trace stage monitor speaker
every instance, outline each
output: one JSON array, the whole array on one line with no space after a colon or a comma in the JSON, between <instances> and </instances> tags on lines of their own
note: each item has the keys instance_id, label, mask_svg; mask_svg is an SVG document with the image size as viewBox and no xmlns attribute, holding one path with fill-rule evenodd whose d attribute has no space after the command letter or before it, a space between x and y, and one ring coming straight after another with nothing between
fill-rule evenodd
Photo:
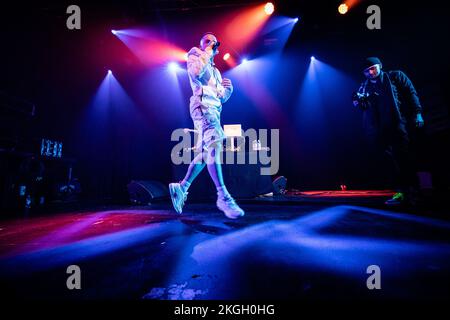
<instances>
[{"instance_id":1,"label":"stage monitor speaker","mask_svg":"<svg viewBox=\"0 0 450 320\"><path fill-rule=\"evenodd\" d=\"M287 180L284 176L280 176L276 178L275 178L273 182L273 189L274 194L278 194L278 195L287 193L286 192Z\"/></svg>"},{"instance_id":2,"label":"stage monitor speaker","mask_svg":"<svg viewBox=\"0 0 450 320\"><path fill-rule=\"evenodd\" d=\"M168 199L169 195L168 187L165 185L157 181L147 180L149 181L136 181L132 180L127 186L128 191L131 203L141 205L148 205L155 201Z\"/></svg>"}]
</instances>

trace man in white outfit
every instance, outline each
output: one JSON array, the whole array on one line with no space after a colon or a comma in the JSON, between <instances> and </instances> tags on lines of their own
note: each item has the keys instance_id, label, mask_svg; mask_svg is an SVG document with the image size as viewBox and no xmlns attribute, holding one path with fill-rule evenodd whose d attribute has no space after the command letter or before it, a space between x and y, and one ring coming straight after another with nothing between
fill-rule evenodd
<instances>
[{"instance_id":1,"label":"man in white outfit","mask_svg":"<svg viewBox=\"0 0 450 320\"><path fill-rule=\"evenodd\" d=\"M188 188L200 172L206 166L217 190L217 207L229 218L235 219L244 216L244 212L236 203L226 188L223 179L220 157L223 145L223 141L226 137L220 123L220 117L222 106L230 97L233 91L233 87L230 79L222 78L219 70L215 67L214 58L219 52L217 47L221 44L212 33L207 33L201 38L200 48L194 47L188 52L187 70L193 94L190 100L190 115L200 136L195 149L203 151L192 160L185 177L181 182L168 184L174 208L177 212L181 213L188 194Z\"/></svg>"}]
</instances>

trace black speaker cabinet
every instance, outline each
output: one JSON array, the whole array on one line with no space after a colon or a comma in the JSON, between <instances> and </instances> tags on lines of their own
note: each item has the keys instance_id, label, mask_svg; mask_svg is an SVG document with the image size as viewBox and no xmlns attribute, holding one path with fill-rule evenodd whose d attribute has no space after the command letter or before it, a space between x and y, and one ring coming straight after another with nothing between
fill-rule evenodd
<instances>
[{"instance_id":1,"label":"black speaker cabinet","mask_svg":"<svg viewBox=\"0 0 450 320\"><path fill-rule=\"evenodd\" d=\"M169 192L167 186L157 181L147 180L149 181L136 181L132 180L127 186L128 191L131 203L141 205L146 205L150 204L159 200L164 200L169 198Z\"/></svg>"}]
</instances>

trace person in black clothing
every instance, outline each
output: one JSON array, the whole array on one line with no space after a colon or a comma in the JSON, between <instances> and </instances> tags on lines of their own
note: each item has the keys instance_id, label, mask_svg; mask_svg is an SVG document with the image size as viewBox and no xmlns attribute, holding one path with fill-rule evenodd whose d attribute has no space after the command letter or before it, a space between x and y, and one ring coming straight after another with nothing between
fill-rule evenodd
<instances>
[{"instance_id":1,"label":"person in black clothing","mask_svg":"<svg viewBox=\"0 0 450 320\"><path fill-rule=\"evenodd\" d=\"M424 126L424 121L422 115L422 109L417 92L411 81L403 71L383 71L380 59L376 57L370 57L365 60L363 71L366 79L353 95L353 105L363 111L363 124L368 138L371 144L387 153L393 158L396 171L396 180L398 191L386 204L402 204L411 200L410 192L414 186L415 174L410 149L410 133L414 128L420 128Z\"/></svg>"}]
</instances>

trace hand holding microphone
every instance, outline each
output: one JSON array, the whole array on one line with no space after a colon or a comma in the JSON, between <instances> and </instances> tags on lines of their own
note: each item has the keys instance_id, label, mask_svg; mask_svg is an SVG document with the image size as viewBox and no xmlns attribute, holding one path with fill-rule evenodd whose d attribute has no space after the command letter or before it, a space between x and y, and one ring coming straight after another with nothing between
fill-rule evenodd
<instances>
[{"instance_id":1,"label":"hand holding microphone","mask_svg":"<svg viewBox=\"0 0 450 320\"><path fill-rule=\"evenodd\" d=\"M211 56L212 56L218 53L217 47L218 48L220 46L220 42L218 41L211 41L209 45L205 48L205 52L206 52Z\"/></svg>"},{"instance_id":2,"label":"hand holding microphone","mask_svg":"<svg viewBox=\"0 0 450 320\"><path fill-rule=\"evenodd\" d=\"M219 41L215 41L213 46L212 47L212 48L214 51L218 49L217 48L220 46L220 42Z\"/></svg>"}]
</instances>

